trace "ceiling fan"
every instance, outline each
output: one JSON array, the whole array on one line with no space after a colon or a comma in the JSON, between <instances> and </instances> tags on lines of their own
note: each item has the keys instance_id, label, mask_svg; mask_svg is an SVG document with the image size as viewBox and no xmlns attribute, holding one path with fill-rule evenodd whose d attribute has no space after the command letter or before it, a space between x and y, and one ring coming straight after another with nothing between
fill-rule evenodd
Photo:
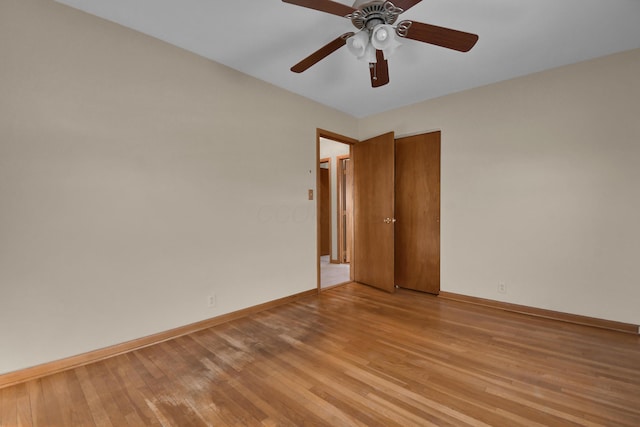
<instances>
[{"instance_id":1,"label":"ceiling fan","mask_svg":"<svg viewBox=\"0 0 640 427\"><path fill-rule=\"evenodd\" d=\"M399 15L410 8L421 2L421 0L395 0L394 2L381 0L358 0L351 6L329 0L281 0L284 2L320 11L350 19L358 31L345 33L319 49L292 67L291 71L301 73L345 45L357 58L368 61L372 88L379 87L389 83L388 63L386 57L400 44L398 38L407 38L463 52L469 51L478 41L478 35L410 20L405 20L394 25Z\"/></svg>"}]
</instances>

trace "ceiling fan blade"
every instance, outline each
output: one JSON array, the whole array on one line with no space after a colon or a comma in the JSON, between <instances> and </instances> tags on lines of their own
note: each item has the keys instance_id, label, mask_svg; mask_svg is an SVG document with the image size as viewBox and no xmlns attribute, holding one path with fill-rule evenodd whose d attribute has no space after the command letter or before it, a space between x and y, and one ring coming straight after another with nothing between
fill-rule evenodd
<instances>
[{"instance_id":1,"label":"ceiling fan blade","mask_svg":"<svg viewBox=\"0 0 640 427\"><path fill-rule=\"evenodd\" d=\"M469 51L476 43L478 39L477 35L447 28L436 26L415 21L403 21L398 24L396 31L399 36L463 52Z\"/></svg>"},{"instance_id":2,"label":"ceiling fan blade","mask_svg":"<svg viewBox=\"0 0 640 427\"><path fill-rule=\"evenodd\" d=\"M390 2L394 4L393 5L406 11L417 4L421 2L423 0L396 0Z\"/></svg>"},{"instance_id":3,"label":"ceiling fan blade","mask_svg":"<svg viewBox=\"0 0 640 427\"><path fill-rule=\"evenodd\" d=\"M356 10L352 7L336 2L329 0L282 0L283 2L300 6L320 11L339 16L345 17Z\"/></svg>"},{"instance_id":4,"label":"ceiling fan blade","mask_svg":"<svg viewBox=\"0 0 640 427\"><path fill-rule=\"evenodd\" d=\"M354 32L349 32L342 35L330 42L296 64L291 69L292 72L300 73L306 70L318 62L345 45L348 38L354 35Z\"/></svg>"},{"instance_id":5,"label":"ceiling fan blade","mask_svg":"<svg viewBox=\"0 0 640 427\"><path fill-rule=\"evenodd\" d=\"M384 59L384 55L382 50L376 50L376 63L370 63L369 66L371 80L371 84L373 88L379 87L385 85L389 82L388 61Z\"/></svg>"}]
</instances>

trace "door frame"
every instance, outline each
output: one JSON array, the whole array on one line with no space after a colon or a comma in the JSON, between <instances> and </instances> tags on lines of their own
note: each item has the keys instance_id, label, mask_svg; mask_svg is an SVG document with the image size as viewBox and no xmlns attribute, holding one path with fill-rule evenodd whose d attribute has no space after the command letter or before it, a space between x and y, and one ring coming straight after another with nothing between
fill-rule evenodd
<instances>
[{"instance_id":1,"label":"door frame","mask_svg":"<svg viewBox=\"0 0 640 427\"><path fill-rule=\"evenodd\" d=\"M336 174L338 178L336 183L337 187L337 214L338 222L337 226L338 232L338 263L351 263L351 255L347 261L347 255L352 248L353 244L353 223L349 223L348 216L344 219L346 208L344 200L346 197L346 185L344 176L345 174L344 160L349 160L351 163L351 154L336 156ZM345 235L350 232L352 236L345 243ZM353 169L350 162L351 172L351 178L353 178ZM352 210L349 214L353 215L353 203L351 203ZM351 193L353 197L353 188L351 188ZM345 227L345 220L347 224Z\"/></svg>"},{"instance_id":2,"label":"door frame","mask_svg":"<svg viewBox=\"0 0 640 427\"><path fill-rule=\"evenodd\" d=\"M331 158L321 158L318 163L320 164L327 163L328 179L328 185L329 191L328 206L326 208L329 214L328 222L329 242L329 258L331 263L333 255L333 243L332 229L333 225L332 214L331 185L331 175L332 170L331 165ZM318 215L319 224L322 224L322 201L325 196L322 192L322 186L320 182L320 176L318 176L318 189L316 194L318 207ZM322 253L322 226L320 226L320 253L322 256L327 255ZM319 169L319 173L320 171L322 168Z\"/></svg>"},{"instance_id":3,"label":"door frame","mask_svg":"<svg viewBox=\"0 0 640 427\"><path fill-rule=\"evenodd\" d=\"M320 138L326 138L337 142L346 144L350 146L350 156L354 144L358 143L358 140L323 129L317 128L316 131L316 159L315 163L316 173L316 193L319 192L320 184ZM317 241L316 254L317 287L319 293L322 289L321 285L320 254L321 250L320 243L321 236L320 219L320 205L318 201L320 196L319 194L316 194L316 243ZM353 264L353 256L350 269L350 280L353 281L354 263Z\"/></svg>"}]
</instances>

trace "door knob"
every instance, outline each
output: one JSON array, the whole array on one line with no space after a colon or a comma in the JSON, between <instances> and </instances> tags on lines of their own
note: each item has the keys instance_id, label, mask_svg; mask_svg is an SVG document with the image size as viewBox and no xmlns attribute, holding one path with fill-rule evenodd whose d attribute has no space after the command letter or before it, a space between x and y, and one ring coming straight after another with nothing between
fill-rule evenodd
<instances>
[{"instance_id":1,"label":"door knob","mask_svg":"<svg viewBox=\"0 0 640 427\"><path fill-rule=\"evenodd\" d=\"M388 224L393 222L394 224L396 221L396 219L394 218L388 218L388 217L383 220L383 221Z\"/></svg>"}]
</instances>

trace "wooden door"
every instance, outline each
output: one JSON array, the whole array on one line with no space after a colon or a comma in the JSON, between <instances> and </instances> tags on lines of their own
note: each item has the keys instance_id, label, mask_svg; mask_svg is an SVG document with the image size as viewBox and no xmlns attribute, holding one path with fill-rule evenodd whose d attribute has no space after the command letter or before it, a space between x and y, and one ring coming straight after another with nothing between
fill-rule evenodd
<instances>
[{"instance_id":1,"label":"wooden door","mask_svg":"<svg viewBox=\"0 0 640 427\"><path fill-rule=\"evenodd\" d=\"M440 290L440 131L396 140L396 150L395 154L396 172L395 214L397 220L395 233L395 284L401 287L437 294Z\"/></svg>"},{"instance_id":2,"label":"wooden door","mask_svg":"<svg viewBox=\"0 0 640 427\"><path fill-rule=\"evenodd\" d=\"M354 189L354 280L392 293L395 289L394 278L394 213L394 134L392 132L355 144L353 149Z\"/></svg>"},{"instance_id":3,"label":"wooden door","mask_svg":"<svg viewBox=\"0 0 640 427\"><path fill-rule=\"evenodd\" d=\"M330 176L329 161L321 161L320 174L320 189L319 193L320 215L320 256L331 255L331 203L330 180Z\"/></svg>"}]
</instances>

